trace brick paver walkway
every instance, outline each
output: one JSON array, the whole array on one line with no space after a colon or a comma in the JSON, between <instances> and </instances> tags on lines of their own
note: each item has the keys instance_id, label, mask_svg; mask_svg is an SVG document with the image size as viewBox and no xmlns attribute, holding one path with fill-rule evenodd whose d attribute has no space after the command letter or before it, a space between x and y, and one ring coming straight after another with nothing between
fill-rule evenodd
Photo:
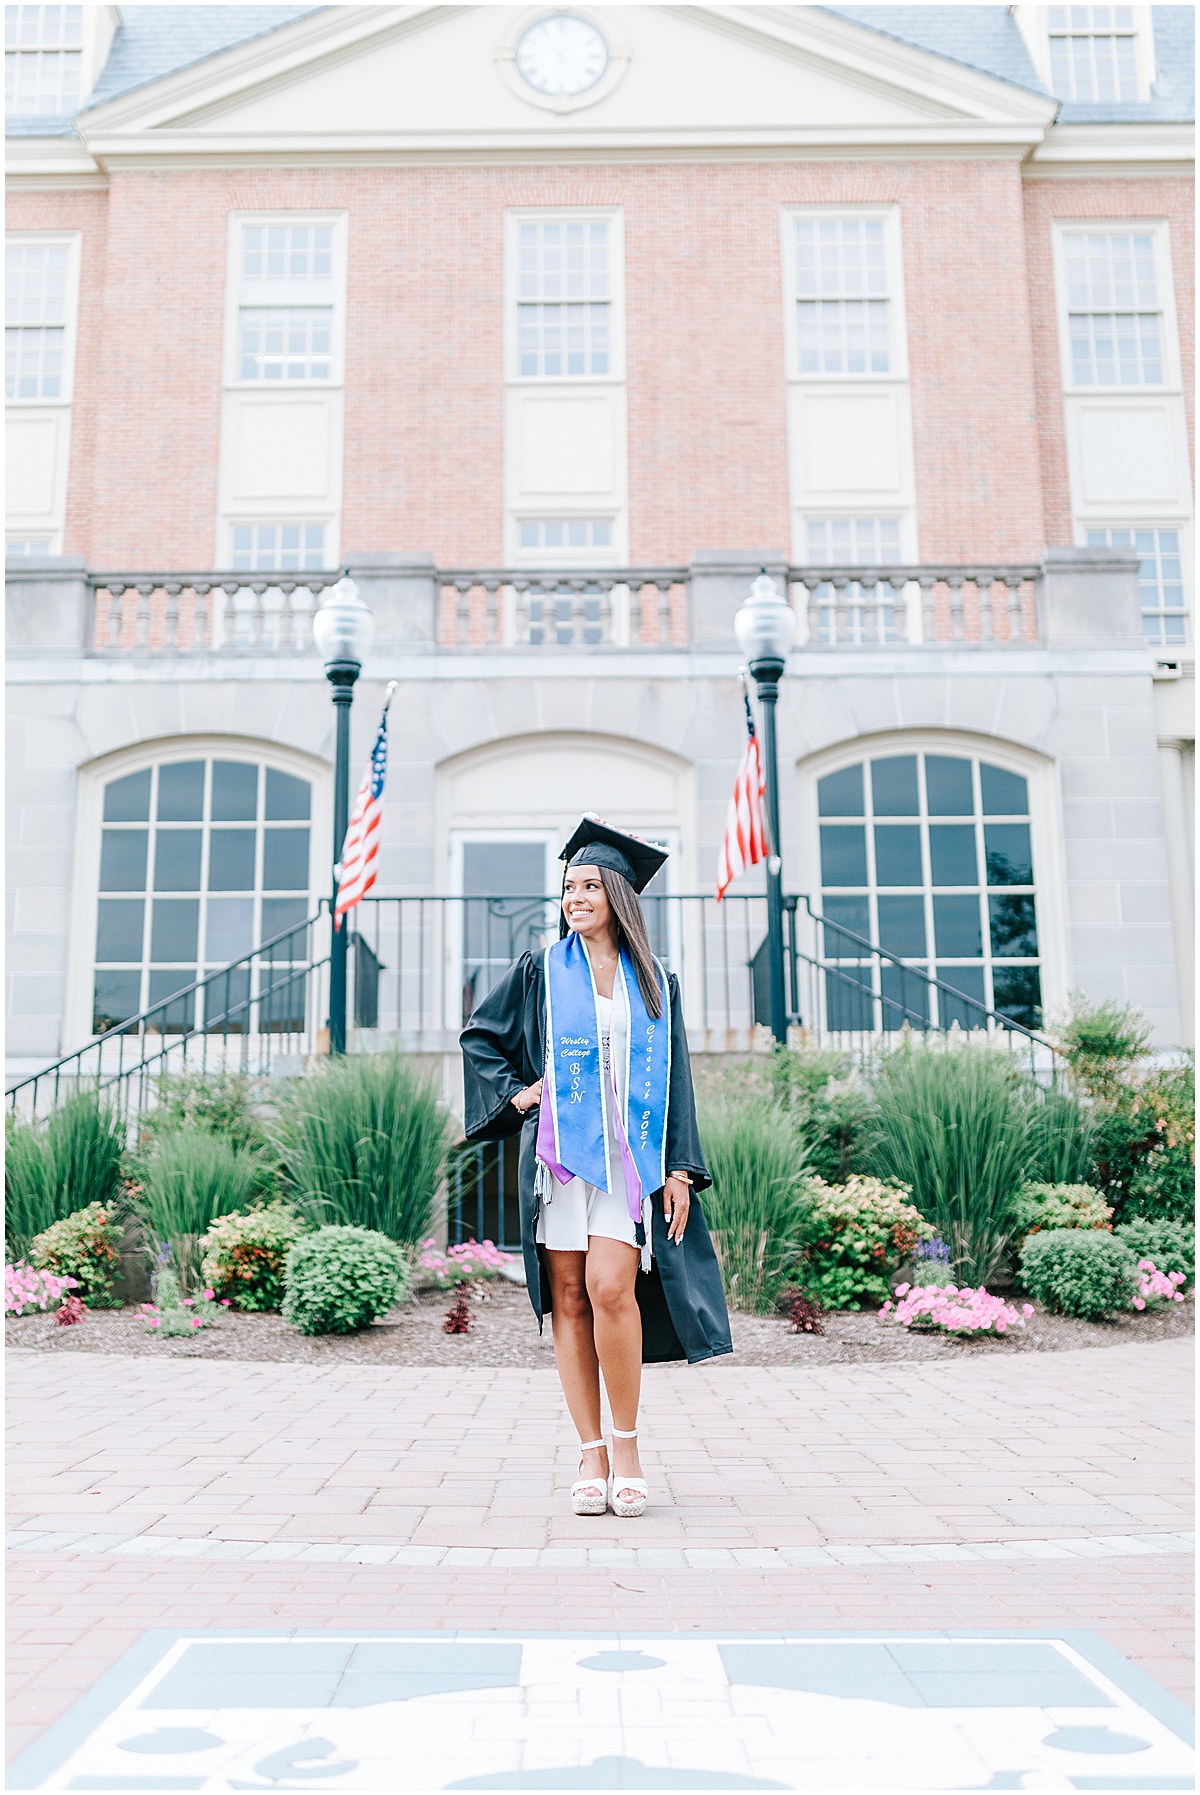
<instances>
[{"instance_id":1,"label":"brick paver walkway","mask_svg":"<svg viewBox=\"0 0 1200 1795\"><path fill-rule=\"evenodd\" d=\"M17 1353L10 1358L10 1526L60 1532L69 1528L251 1541L377 1539L398 1544L476 1547L624 1544L738 1548L994 1541L1191 1527L1190 1340L1056 1354L982 1357L954 1366L916 1364L843 1366L817 1370L657 1367L647 1373L641 1422L653 1506L634 1529L610 1516L581 1523L567 1509L564 1488L574 1473L573 1433L553 1371L341 1368Z\"/></svg>"},{"instance_id":2,"label":"brick paver walkway","mask_svg":"<svg viewBox=\"0 0 1200 1795\"><path fill-rule=\"evenodd\" d=\"M12 1643L11 1753L30 1744L150 1628L389 1628L652 1631L1071 1627L1092 1630L1172 1692L1188 1698L1191 1562L1172 1537L1191 1526L1190 1342L1170 1342L1064 1354L981 1357L955 1365L864 1365L810 1371L726 1366L650 1370L643 1409L646 1466L658 1499L642 1523L577 1520L564 1511L573 1440L553 1373L506 1370L454 1372L70 1356L10 1355L10 1523L26 1541L10 1560ZM350 1543L391 1563L321 1563L318 1552ZM588 1560L554 1567L542 1554L584 1546ZM638 1547L637 1560L596 1563L612 1547ZM210 1558L222 1540L255 1558ZM288 1554L276 1563L257 1555L261 1546ZM504 1558L471 1565L481 1547Z\"/></svg>"}]
</instances>

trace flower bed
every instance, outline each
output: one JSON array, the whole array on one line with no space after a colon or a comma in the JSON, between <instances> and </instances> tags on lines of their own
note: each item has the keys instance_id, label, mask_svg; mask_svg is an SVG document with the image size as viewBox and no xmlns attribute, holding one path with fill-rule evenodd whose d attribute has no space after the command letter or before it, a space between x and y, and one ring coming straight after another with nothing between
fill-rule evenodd
<instances>
[{"instance_id":1,"label":"flower bed","mask_svg":"<svg viewBox=\"0 0 1200 1795\"><path fill-rule=\"evenodd\" d=\"M515 1255L501 1252L491 1240L465 1242L442 1250L431 1237L418 1248L416 1267L419 1283L426 1288L450 1289L462 1283L494 1278L515 1262Z\"/></svg>"},{"instance_id":2,"label":"flower bed","mask_svg":"<svg viewBox=\"0 0 1200 1795\"><path fill-rule=\"evenodd\" d=\"M68 1275L57 1275L48 1270L31 1268L23 1260L5 1266L5 1291L4 1306L6 1315L18 1316L47 1309L62 1302L66 1291L77 1287L77 1279Z\"/></svg>"},{"instance_id":3,"label":"flower bed","mask_svg":"<svg viewBox=\"0 0 1200 1795\"><path fill-rule=\"evenodd\" d=\"M1032 1305L1026 1304L1019 1308L990 1293L982 1285L976 1289L951 1285L901 1285L896 1288L897 1303L885 1302L880 1309L880 1316L893 1312L893 1320L901 1326L940 1331L960 1335L973 1335L982 1332L1004 1333L1012 1326L1024 1328L1027 1320L1034 1313Z\"/></svg>"},{"instance_id":4,"label":"flower bed","mask_svg":"<svg viewBox=\"0 0 1200 1795\"><path fill-rule=\"evenodd\" d=\"M1179 1271L1165 1272L1158 1270L1151 1259L1140 1259L1138 1263L1138 1292L1132 1299L1132 1307L1139 1311L1168 1302L1182 1303L1185 1299L1179 1288L1185 1281L1185 1274Z\"/></svg>"}]
</instances>

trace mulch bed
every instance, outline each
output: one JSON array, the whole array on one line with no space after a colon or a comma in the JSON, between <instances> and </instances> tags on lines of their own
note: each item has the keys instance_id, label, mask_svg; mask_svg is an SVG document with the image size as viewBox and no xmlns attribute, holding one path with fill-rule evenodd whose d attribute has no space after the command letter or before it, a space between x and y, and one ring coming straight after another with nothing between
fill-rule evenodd
<instances>
[{"instance_id":1,"label":"mulch bed","mask_svg":"<svg viewBox=\"0 0 1200 1795\"><path fill-rule=\"evenodd\" d=\"M447 1292L426 1293L355 1335L307 1339L276 1316L225 1312L216 1324L189 1337L159 1338L145 1331L134 1310L92 1311L76 1326L60 1327L51 1313L12 1318L5 1322L8 1346L37 1351L122 1353L127 1355L302 1363L379 1363L418 1366L552 1367L553 1353L549 1324L540 1340L524 1289L494 1282L483 1301L471 1301L471 1329L464 1335L446 1335L441 1326L453 1297ZM1123 1315L1097 1324L1052 1316L1037 1306L1026 1327L1000 1337L984 1335L964 1340L912 1333L883 1321L873 1312L826 1314L822 1335L792 1334L785 1318L731 1315L735 1354L718 1364L808 1366L903 1360L948 1360L981 1354L1063 1350L1174 1338L1194 1331L1194 1301L1157 1310Z\"/></svg>"}]
</instances>

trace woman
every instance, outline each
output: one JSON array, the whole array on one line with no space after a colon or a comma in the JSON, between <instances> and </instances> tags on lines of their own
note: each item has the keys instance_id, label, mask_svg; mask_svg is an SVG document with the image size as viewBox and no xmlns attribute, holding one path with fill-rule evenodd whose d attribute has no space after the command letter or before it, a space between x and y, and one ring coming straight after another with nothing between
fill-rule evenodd
<instances>
[{"instance_id":1,"label":"woman","mask_svg":"<svg viewBox=\"0 0 1200 1795\"><path fill-rule=\"evenodd\" d=\"M583 820L567 845L559 940L542 954L524 954L480 1005L462 1035L467 1139L490 1142L520 1133L521 1227L528 1290L539 1323L551 1311L556 1362L583 1456L570 1497L575 1514L643 1514L649 1497L636 1445L641 1363L681 1359L698 1362L732 1350L719 1269L696 1195L711 1184L698 1140L686 1037L677 981L652 956L638 896L667 857L662 850L589 817ZM612 1466L600 1432L600 1370L614 1420Z\"/></svg>"}]
</instances>

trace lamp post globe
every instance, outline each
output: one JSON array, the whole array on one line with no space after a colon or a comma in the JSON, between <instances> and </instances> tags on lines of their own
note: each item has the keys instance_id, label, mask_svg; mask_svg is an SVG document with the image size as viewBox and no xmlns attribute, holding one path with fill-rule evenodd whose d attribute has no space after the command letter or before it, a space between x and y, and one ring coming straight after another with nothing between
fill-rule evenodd
<instances>
[{"instance_id":1,"label":"lamp post globe","mask_svg":"<svg viewBox=\"0 0 1200 1795\"><path fill-rule=\"evenodd\" d=\"M787 1045L787 1021L783 928L782 870L780 840L776 710L779 688L795 633L795 614L764 567L734 617L735 634L755 682L762 711L769 852L767 863L768 953L770 1027L777 1045Z\"/></svg>"},{"instance_id":2,"label":"lamp post globe","mask_svg":"<svg viewBox=\"0 0 1200 1795\"><path fill-rule=\"evenodd\" d=\"M374 637L374 618L353 580L345 576L328 590L313 619L313 641L323 660L335 708L336 728L334 783L331 922L336 916L341 854L349 820L350 716L354 687ZM331 1054L345 1053L347 1012L347 926L332 930L329 993L329 1037Z\"/></svg>"},{"instance_id":3,"label":"lamp post globe","mask_svg":"<svg viewBox=\"0 0 1200 1795\"><path fill-rule=\"evenodd\" d=\"M373 614L361 598L356 582L345 576L329 589L313 619L313 640L328 670L336 666L355 667L355 678L371 647L374 633Z\"/></svg>"}]
</instances>

